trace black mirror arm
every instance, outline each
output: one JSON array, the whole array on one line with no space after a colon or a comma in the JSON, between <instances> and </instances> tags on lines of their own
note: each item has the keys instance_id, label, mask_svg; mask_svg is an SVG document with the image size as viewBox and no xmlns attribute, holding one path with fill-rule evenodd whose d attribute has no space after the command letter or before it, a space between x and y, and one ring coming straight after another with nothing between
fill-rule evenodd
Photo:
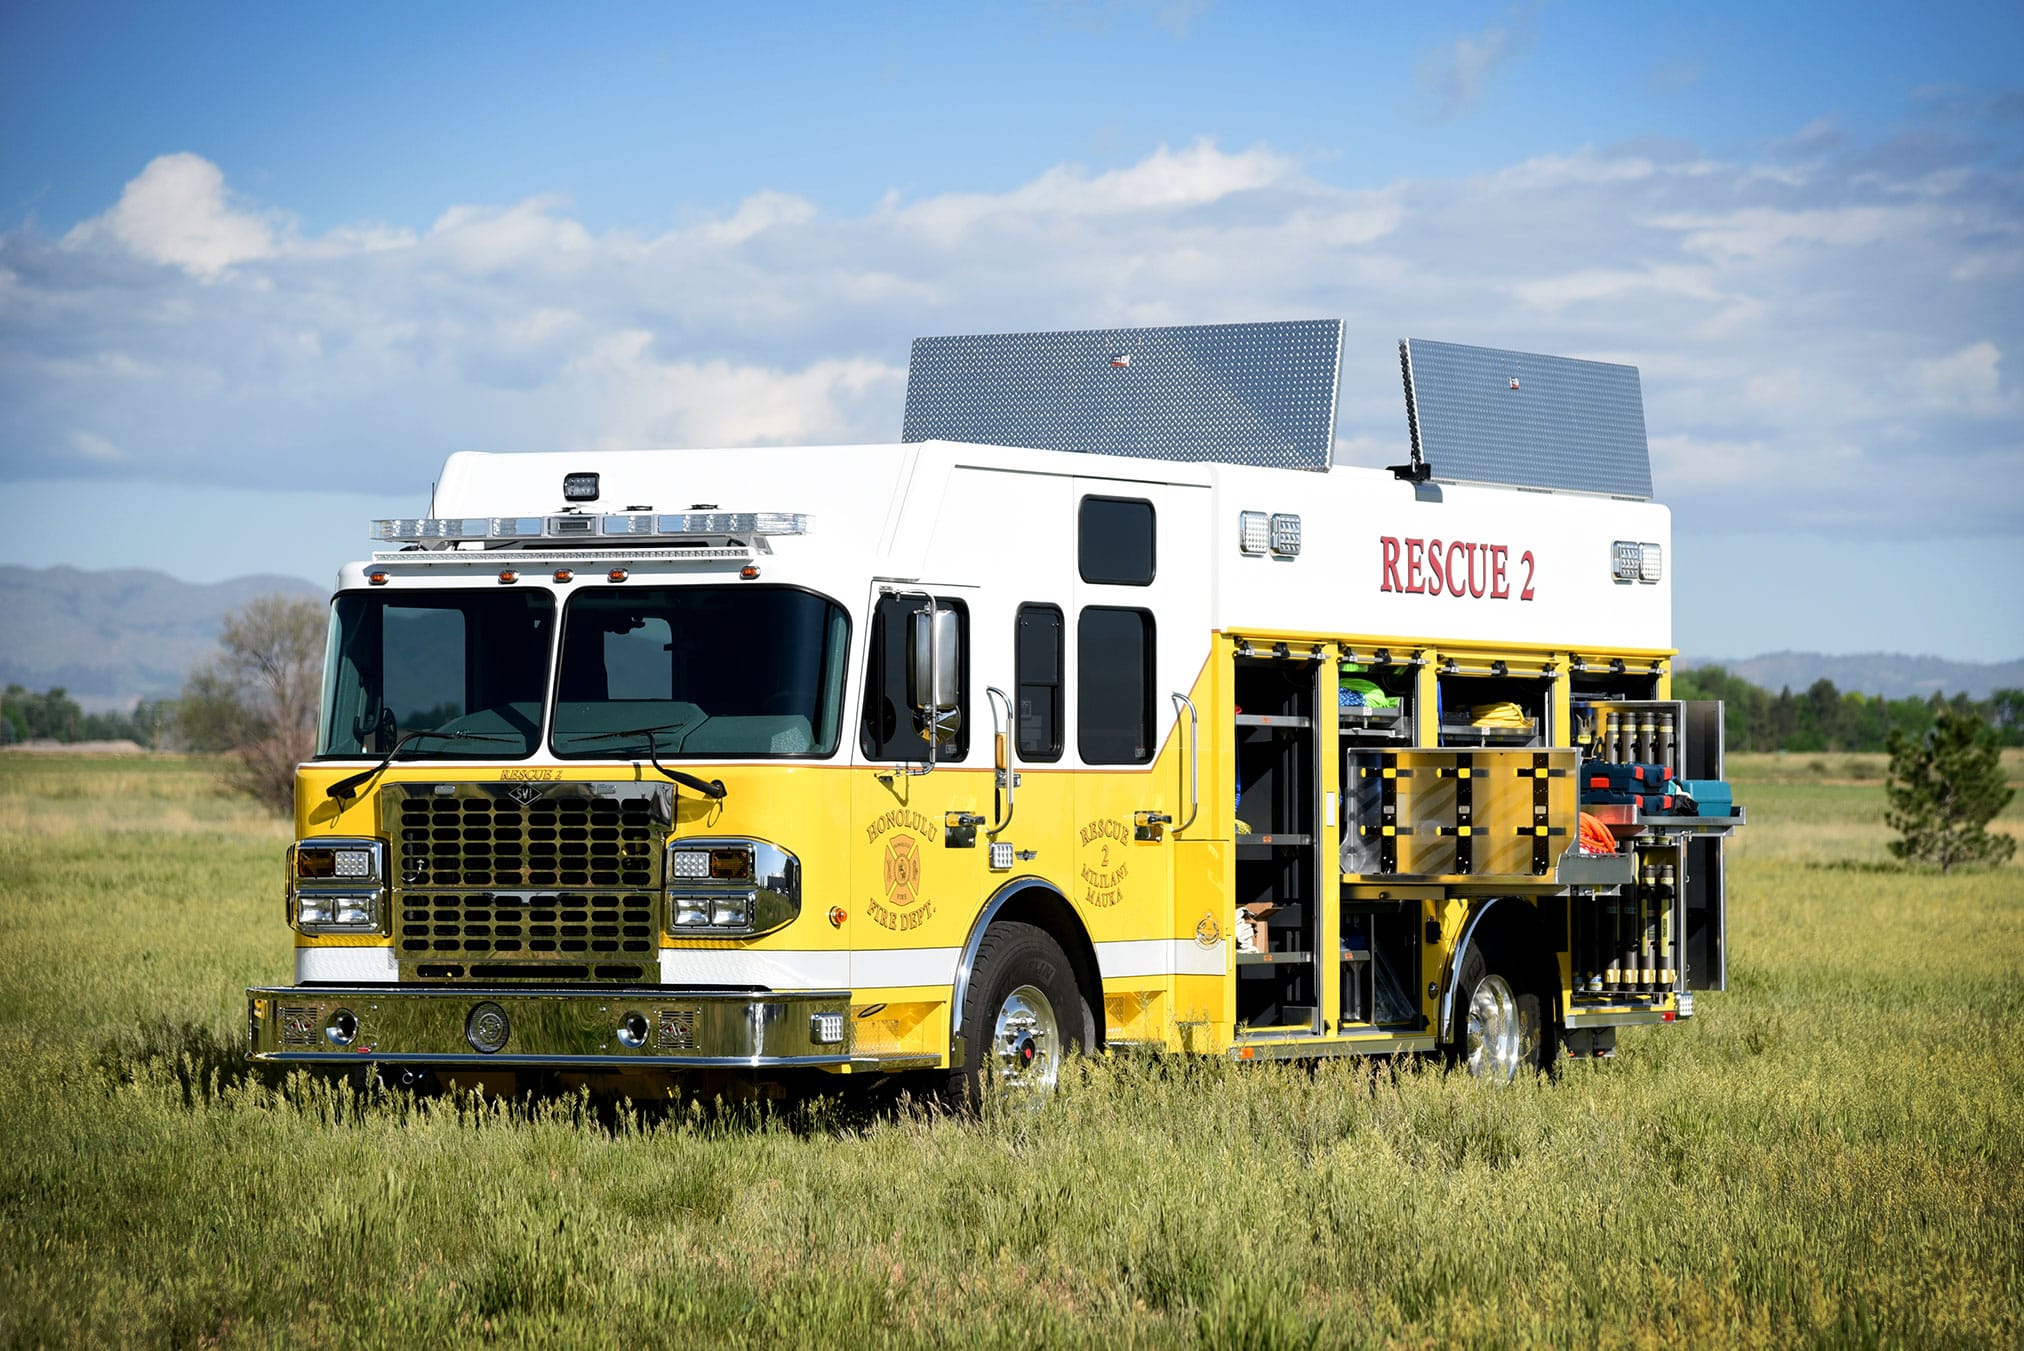
<instances>
[{"instance_id":1,"label":"black mirror arm","mask_svg":"<svg viewBox=\"0 0 2024 1351\"><path fill-rule=\"evenodd\" d=\"M658 760L656 737L651 730L644 734L648 744L650 762L656 770L672 781L714 800L720 800L726 796L727 790L721 779L707 781L682 771L669 769Z\"/></svg>"}]
</instances>

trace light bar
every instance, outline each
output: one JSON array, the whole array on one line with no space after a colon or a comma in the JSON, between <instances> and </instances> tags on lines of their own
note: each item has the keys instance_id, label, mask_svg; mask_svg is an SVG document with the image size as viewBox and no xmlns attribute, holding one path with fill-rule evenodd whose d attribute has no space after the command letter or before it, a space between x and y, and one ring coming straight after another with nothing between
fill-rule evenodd
<instances>
[{"instance_id":1,"label":"light bar","mask_svg":"<svg viewBox=\"0 0 2024 1351\"><path fill-rule=\"evenodd\" d=\"M370 538L397 543L445 543L472 540L592 539L657 539L720 536L780 536L808 534L811 519L807 514L782 512L696 512L676 514L629 513L604 515L576 514L483 518L402 518L374 520Z\"/></svg>"}]
</instances>

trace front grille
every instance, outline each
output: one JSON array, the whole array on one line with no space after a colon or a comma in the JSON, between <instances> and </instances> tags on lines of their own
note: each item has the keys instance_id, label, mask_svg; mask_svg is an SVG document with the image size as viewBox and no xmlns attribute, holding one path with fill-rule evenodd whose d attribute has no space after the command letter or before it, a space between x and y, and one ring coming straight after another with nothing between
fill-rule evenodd
<instances>
[{"instance_id":1,"label":"front grille","mask_svg":"<svg viewBox=\"0 0 2024 1351\"><path fill-rule=\"evenodd\" d=\"M396 950L406 979L634 980L654 966L659 942L661 876L672 798L665 785L569 782L546 784L393 784L384 789L391 838Z\"/></svg>"},{"instance_id":2,"label":"front grille","mask_svg":"<svg viewBox=\"0 0 2024 1351\"><path fill-rule=\"evenodd\" d=\"M401 882L409 887L569 887L645 887L658 885L664 827L656 828L651 801L641 798L618 800L587 797L537 796L530 802L472 796L434 796L401 801L396 820Z\"/></svg>"}]
</instances>

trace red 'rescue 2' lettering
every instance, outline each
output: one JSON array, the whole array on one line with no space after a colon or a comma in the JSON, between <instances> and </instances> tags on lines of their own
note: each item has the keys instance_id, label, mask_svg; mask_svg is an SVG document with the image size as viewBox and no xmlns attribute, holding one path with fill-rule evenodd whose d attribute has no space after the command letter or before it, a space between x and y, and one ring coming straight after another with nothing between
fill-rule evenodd
<instances>
[{"instance_id":1,"label":"red 'rescue 2' lettering","mask_svg":"<svg viewBox=\"0 0 2024 1351\"><path fill-rule=\"evenodd\" d=\"M1507 545L1385 536L1380 538L1382 557L1381 591L1505 600L1513 597L1509 549ZM1525 574L1515 597L1521 601L1533 601L1535 593L1533 581L1536 564L1534 553L1525 549L1517 559Z\"/></svg>"}]
</instances>

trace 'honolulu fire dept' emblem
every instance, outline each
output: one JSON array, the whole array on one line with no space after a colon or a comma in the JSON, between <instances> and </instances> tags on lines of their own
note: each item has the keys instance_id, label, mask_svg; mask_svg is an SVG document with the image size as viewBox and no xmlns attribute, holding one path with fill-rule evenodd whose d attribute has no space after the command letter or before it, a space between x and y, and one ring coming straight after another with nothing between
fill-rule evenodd
<instances>
[{"instance_id":1,"label":"'honolulu fire dept' emblem","mask_svg":"<svg viewBox=\"0 0 2024 1351\"><path fill-rule=\"evenodd\" d=\"M889 904L900 909L910 908L918 898L921 875L921 860L917 843L911 836L895 835L886 844L884 874L886 896Z\"/></svg>"},{"instance_id":2,"label":"'honolulu fire dept' emblem","mask_svg":"<svg viewBox=\"0 0 2024 1351\"><path fill-rule=\"evenodd\" d=\"M865 913L876 925L901 933L921 927L935 911L935 902L929 898L926 882L927 861L926 844L939 836L939 824L920 811L902 809L884 813L867 825L867 863L877 858L881 869L866 878Z\"/></svg>"}]
</instances>

